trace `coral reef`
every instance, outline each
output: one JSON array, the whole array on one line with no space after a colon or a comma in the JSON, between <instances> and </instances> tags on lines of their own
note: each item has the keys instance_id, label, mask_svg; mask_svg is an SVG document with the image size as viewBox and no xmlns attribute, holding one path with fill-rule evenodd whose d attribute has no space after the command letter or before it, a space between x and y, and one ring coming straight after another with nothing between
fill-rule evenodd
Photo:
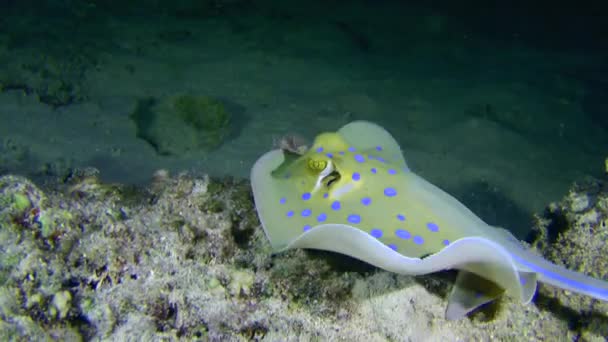
<instances>
[{"instance_id":1,"label":"coral reef","mask_svg":"<svg viewBox=\"0 0 608 342\"><path fill-rule=\"evenodd\" d=\"M592 179L588 179L574 185L568 194L559 202L550 204L543 215L538 217L534 233L534 246L548 259L558 264L592 276L599 279L608 279L608 210L608 185L605 181ZM584 337L591 340L593 335L588 331L595 331L595 338L603 340L602 336L608 336L608 303L575 294L570 293L546 286L541 286L538 301L554 312L568 319L571 325L585 332Z\"/></svg>"},{"instance_id":2,"label":"coral reef","mask_svg":"<svg viewBox=\"0 0 608 342\"><path fill-rule=\"evenodd\" d=\"M131 117L137 127L137 137L147 141L160 155L183 155L198 150L209 151L218 147L227 137L230 133L231 116L221 101L207 96L181 95L176 95L165 98L158 103L153 99L143 99L139 101L137 106Z\"/></svg>"},{"instance_id":3,"label":"coral reef","mask_svg":"<svg viewBox=\"0 0 608 342\"><path fill-rule=\"evenodd\" d=\"M95 169L73 170L68 177L46 185L44 191L27 179L9 175L0 177L0 340L127 340L279 340L283 341L318 340L497 340L556 341L573 340L579 336L601 336L606 325L569 326L570 320L551 311L551 306L521 305L507 298L465 320L450 323L444 320L445 297L453 280L452 273L413 278L381 271L344 256L321 252L300 250L272 256L254 210L248 181L229 179L214 179L183 174L172 177L162 169L154 175L152 183L144 188L101 183ZM563 303L571 311L577 310L577 303Z\"/></svg>"}]
</instances>

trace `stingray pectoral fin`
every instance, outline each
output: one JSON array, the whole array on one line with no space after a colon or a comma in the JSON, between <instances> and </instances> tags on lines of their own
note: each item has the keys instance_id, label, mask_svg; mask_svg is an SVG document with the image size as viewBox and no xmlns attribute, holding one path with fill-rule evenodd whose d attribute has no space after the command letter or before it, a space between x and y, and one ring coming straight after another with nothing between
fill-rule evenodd
<instances>
[{"instance_id":1,"label":"stingray pectoral fin","mask_svg":"<svg viewBox=\"0 0 608 342\"><path fill-rule=\"evenodd\" d=\"M520 270L518 273L519 275L519 282L521 286L521 295L520 299L522 303L527 304L531 302L536 292L538 280L538 275L533 272L525 272Z\"/></svg>"},{"instance_id":2,"label":"stingray pectoral fin","mask_svg":"<svg viewBox=\"0 0 608 342\"><path fill-rule=\"evenodd\" d=\"M493 282L470 272L464 271L459 271L456 281L452 289L448 299L448 303L445 314L446 319L451 320L456 320L464 317L469 313L482 305L492 301L500 296L504 293L504 289L500 287Z\"/></svg>"},{"instance_id":3,"label":"stingray pectoral fin","mask_svg":"<svg viewBox=\"0 0 608 342\"><path fill-rule=\"evenodd\" d=\"M521 302L528 303L536 292L537 284L537 279L535 273L520 270L508 250L498 243L489 239L481 237L468 237L457 240L440 252L432 256L444 259L457 259L452 262L456 265L454 268L472 273L485 279L491 282ZM485 295L492 296L493 291L490 287Z\"/></svg>"},{"instance_id":4,"label":"stingray pectoral fin","mask_svg":"<svg viewBox=\"0 0 608 342\"><path fill-rule=\"evenodd\" d=\"M282 249L301 234L301 231L295 229L284 221L284 215L280 215L280 205L279 200L280 182L277 177L272 175L272 172L281 166L285 161L284 153L280 150L273 150L260 157L253 167L250 175L255 204L261 224L268 239L274 251Z\"/></svg>"},{"instance_id":5,"label":"stingray pectoral fin","mask_svg":"<svg viewBox=\"0 0 608 342\"><path fill-rule=\"evenodd\" d=\"M373 123L365 121L354 121L342 127L338 132L347 142L361 150L372 150L375 155L391 161L401 168L408 168L399 145L393 137L383 128Z\"/></svg>"},{"instance_id":6,"label":"stingray pectoral fin","mask_svg":"<svg viewBox=\"0 0 608 342\"><path fill-rule=\"evenodd\" d=\"M446 318L452 320L460 319L480 306L493 300L507 292L526 303L530 301L536 291L537 281L535 273L518 271L511 257L503 247L488 239L477 237L464 238L454 242L439 252L423 259L406 257L392 250L365 232L347 225L322 225L314 228L291 243L287 248L309 248L327 250L345 254L364 261L383 269L401 274L420 275L450 269L460 269L459 274L449 297L446 312Z\"/></svg>"},{"instance_id":7,"label":"stingray pectoral fin","mask_svg":"<svg viewBox=\"0 0 608 342\"><path fill-rule=\"evenodd\" d=\"M274 177L290 177L292 172L295 170L300 170L305 169L304 164L305 162L301 155L288 151L283 151L283 162L275 169L270 173Z\"/></svg>"},{"instance_id":8,"label":"stingray pectoral fin","mask_svg":"<svg viewBox=\"0 0 608 342\"><path fill-rule=\"evenodd\" d=\"M326 250L348 255L389 271L404 274L417 275L430 273L450 269L463 270L485 279L523 302L528 302L536 290L536 277L534 273L519 271L509 253L501 246L495 242L481 237L468 237L457 240L437 253L428 256L423 259L407 257L394 251L370 235L352 226L341 224L326 224L315 227L290 243L286 248L306 248ZM490 289L486 293L490 296L494 290Z\"/></svg>"},{"instance_id":9,"label":"stingray pectoral fin","mask_svg":"<svg viewBox=\"0 0 608 342\"><path fill-rule=\"evenodd\" d=\"M464 317L468 314L481 306L494 300L502 295L505 291L505 289L493 282L476 274L467 271L461 270L458 274L456 281L452 289L448 299L448 305L445 314L446 319L451 320L456 320ZM528 303L534 295L536 286L536 273L519 272L520 282L522 289L523 296L522 301Z\"/></svg>"},{"instance_id":10,"label":"stingray pectoral fin","mask_svg":"<svg viewBox=\"0 0 608 342\"><path fill-rule=\"evenodd\" d=\"M314 227L294 240L283 249L303 248L324 250L344 254L363 261L380 268L397 273L415 275L433 272L424 261L425 259L406 257L394 251L367 233L359 229L349 225L341 224L322 224Z\"/></svg>"}]
</instances>

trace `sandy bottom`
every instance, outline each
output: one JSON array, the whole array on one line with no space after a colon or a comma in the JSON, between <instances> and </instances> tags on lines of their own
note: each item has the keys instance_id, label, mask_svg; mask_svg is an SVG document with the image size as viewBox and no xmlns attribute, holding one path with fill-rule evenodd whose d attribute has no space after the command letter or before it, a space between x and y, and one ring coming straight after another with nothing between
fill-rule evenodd
<instances>
[{"instance_id":1,"label":"sandy bottom","mask_svg":"<svg viewBox=\"0 0 608 342\"><path fill-rule=\"evenodd\" d=\"M15 30L56 30L68 45L72 38L96 56L78 81L84 99L57 108L41 102L35 93L5 88L0 95L0 128L5 156L20 151L5 167L14 172L39 173L45 167L95 166L109 181L145 183L156 169L182 170L247 178L254 160L272 147L273 138L295 131L311 139L320 131L335 130L352 120L370 120L388 129L400 143L411 169L456 196L491 223L505 226L522 236L530 225L531 215L562 196L571 183L586 176L601 175L608 145L606 131L584 107L589 85L576 71L590 68L603 57L566 52L542 51L514 43L493 42L460 31L459 27L437 13L410 12L410 27L394 28L402 19L373 24L351 12L329 8L313 19L307 12L315 9L273 9L199 19L175 18L159 14L125 18L109 17L74 32L58 29L54 23L27 25L40 19L21 17ZM233 135L216 151L176 157L158 156L149 144L135 137L135 124L128 118L139 98L150 96L159 98L176 93L195 93L223 99L241 112ZM21 45L0 49L0 57L11 60L31 60L45 54L46 44L31 37ZM388 8L376 8L386 16L397 16Z\"/></svg>"}]
</instances>

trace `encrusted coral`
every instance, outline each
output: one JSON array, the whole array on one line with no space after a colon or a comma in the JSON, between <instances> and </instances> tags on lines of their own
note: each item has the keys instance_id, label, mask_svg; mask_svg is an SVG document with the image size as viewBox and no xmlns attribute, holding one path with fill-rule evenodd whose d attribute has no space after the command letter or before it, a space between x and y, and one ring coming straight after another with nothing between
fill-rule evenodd
<instances>
[{"instance_id":1,"label":"encrusted coral","mask_svg":"<svg viewBox=\"0 0 608 342\"><path fill-rule=\"evenodd\" d=\"M527 306L505 299L494 312L483 311L470 319L448 323L442 318L451 278L440 275L415 278L388 273L344 256L323 252L297 250L273 256L256 216L248 182L231 179L220 180L183 174L172 177L165 171L158 172L149 188L141 188L101 183L94 168L74 171L60 183L50 184L45 193L26 178L11 176L0 177L0 246L1 254L0 315L0 340L91 339L124 340L194 339L205 340L279 340L284 341L317 340L442 340L553 340L574 339L581 331L568 328L568 321L542 307ZM597 335L600 327L588 325L582 334ZM51 233L42 233L47 224Z\"/></svg>"}]
</instances>

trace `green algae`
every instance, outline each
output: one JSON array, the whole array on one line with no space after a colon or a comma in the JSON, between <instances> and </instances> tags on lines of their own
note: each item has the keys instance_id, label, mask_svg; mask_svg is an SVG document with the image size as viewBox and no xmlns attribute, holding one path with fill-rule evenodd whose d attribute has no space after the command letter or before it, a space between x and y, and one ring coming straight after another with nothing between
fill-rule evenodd
<instances>
[{"instance_id":1,"label":"green algae","mask_svg":"<svg viewBox=\"0 0 608 342\"><path fill-rule=\"evenodd\" d=\"M130 116L136 125L136 136L146 141L161 155L183 155L200 151L210 151L219 147L227 138L231 132L232 115L228 111L223 102L213 97L187 94L170 96L159 101L149 98L139 100L135 109Z\"/></svg>"},{"instance_id":2,"label":"green algae","mask_svg":"<svg viewBox=\"0 0 608 342\"><path fill-rule=\"evenodd\" d=\"M65 290L59 292L54 295L52 301L52 305L49 310L50 310L50 316L55 317L60 320L64 319L66 318L71 307L72 296L70 292Z\"/></svg>"},{"instance_id":3,"label":"green algae","mask_svg":"<svg viewBox=\"0 0 608 342\"><path fill-rule=\"evenodd\" d=\"M15 210L19 212L22 212L31 207L31 203L29 199L25 194L19 193L14 193L12 196L12 204Z\"/></svg>"}]
</instances>

